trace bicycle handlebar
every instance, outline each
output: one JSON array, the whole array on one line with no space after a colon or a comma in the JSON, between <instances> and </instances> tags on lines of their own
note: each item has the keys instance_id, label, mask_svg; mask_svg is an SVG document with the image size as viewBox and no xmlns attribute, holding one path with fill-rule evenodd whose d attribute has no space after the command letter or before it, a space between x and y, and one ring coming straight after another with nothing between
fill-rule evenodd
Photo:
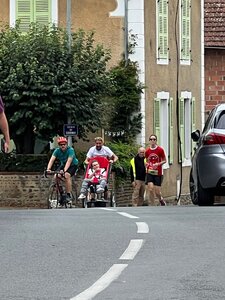
<instances>
[{"instance_id":1,"label":"bicycle handlebar","mask_svg":"<svg viewBox=\"0 0 225 300\"><path fill-rule=\"evenodd\" d=\"M56 176L61 175L63 178L64 176L64 172L61 171L63 170L50 171L46 170L44 171L44 175L47 179L47 175L58 175Z\"/></svg>"}]
</instances>

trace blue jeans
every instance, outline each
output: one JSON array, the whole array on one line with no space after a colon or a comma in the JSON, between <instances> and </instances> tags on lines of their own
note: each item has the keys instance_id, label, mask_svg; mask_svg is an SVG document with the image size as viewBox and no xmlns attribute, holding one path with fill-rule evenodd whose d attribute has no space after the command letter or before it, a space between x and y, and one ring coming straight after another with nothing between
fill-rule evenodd
<instances>
[{"instance_id":1,"label":"blue jeans","mask_svg":"<svg viewBox=\"0 0 225 300\"><path fill-rule=\"evenodd\" d=\"M90 179L84 179L82 183L80 194L81 193L86 195L88 190L89 185L92 183ZM106 179L100 179L99 182L100 183L96 185L97 190L99 187L105 189L107 183Z\"/></svg>"}]
</instances>

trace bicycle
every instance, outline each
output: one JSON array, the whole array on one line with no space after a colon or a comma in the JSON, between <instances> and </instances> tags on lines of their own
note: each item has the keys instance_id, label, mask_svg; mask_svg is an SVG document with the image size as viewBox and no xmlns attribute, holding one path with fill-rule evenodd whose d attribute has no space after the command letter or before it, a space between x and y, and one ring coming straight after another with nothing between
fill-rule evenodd
<instances>
[{"instance_id":1,"label":"bicycle","mask_svg":"<svg viewBox=\"0 0 225 300\"><path fill-rule=\"evenodd\" d=\"M72 208L72 204L75 200L74 194L72 192L71 195L72 199L71 201L67 201L67 196L63 182L64 182L63 173L62 175L61 171L45 171L45 176L47 179L47 175L55 175L49 188L49 191L47 201L47 205L48 209L52 209L62 207L68 208L66 207Z\"/></svg>"}]
</instances>

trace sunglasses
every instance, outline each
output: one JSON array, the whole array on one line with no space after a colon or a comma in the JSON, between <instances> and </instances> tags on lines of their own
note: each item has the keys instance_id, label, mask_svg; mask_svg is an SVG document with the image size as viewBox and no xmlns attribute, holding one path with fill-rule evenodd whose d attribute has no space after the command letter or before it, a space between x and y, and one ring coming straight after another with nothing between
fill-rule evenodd
<instances>
[{"instance_id":1,"label":"sunglasses","mask_svg":"<svg viewBox=\"0 0 225 300\"><path fill-rule=\"evenodd\" d=\"M151 140L155 141L157 139L153 138L148 139L151 141Z\"/></svg>"},{"instance_id":2,"label":"sunglasses","mask_svg":"<svg viewBox=\"0 0 225 300\"><path fill-rule=\"evenodd\" d=\"M59 146L66 146L66 144L59 144Z\"/></svg>"}]
</instances>

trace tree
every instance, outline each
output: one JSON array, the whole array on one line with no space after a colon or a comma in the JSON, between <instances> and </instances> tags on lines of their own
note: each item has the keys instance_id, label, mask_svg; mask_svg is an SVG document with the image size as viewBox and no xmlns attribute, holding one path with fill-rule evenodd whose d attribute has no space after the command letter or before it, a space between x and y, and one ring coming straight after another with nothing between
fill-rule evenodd
<instances>
[{"instance_id":1,"label":"tree","mask_svg":"<svg viewBox=\"0 0 225 300\"><path fill-rule=\"evenodd\" d=\"M28 34L22 34L18 23L14 28L6 27L0 33L0 91L4 100L12 138L15 142L17 153L33 153L35 140L38 137L47 142L58 134L62 134L63 126L67 121L69 113L72 123L79 124L79 138L86 138L89 131L93 132L101 126L101 99L111 84L110 77L106 69L110 56L109 51L104 49L102 45L94 45L94 32L85 33L82 29L72 34L71 41L71 47L68 46L68 36L65 30L56 26L48 27L40 27L36 24L31 24Z\"/></svg>"},{"instance_id":2,"label":"tree","mask_svg":"<svg viewBox=\"0 0 225 300\"><path fill-rule=\"evenodd\" d=\"M132 61L128 59L123 58L118 65L114 67L110 70L110 74L113 82L113 86L111 91L105 99L105 103L108 104L108 113L104 115L106 119L105 124L105 129L112 133L113 139L115 141L119 141L127 143L134 142L137 134L141 132L142 124L142 115L140 112L140 100L142 91L144 87L140 81L138 75L138 66L137 62ZM128 48L129 54L132 54L134 50L134 46L136 45L136 36L132 34L130 37L129 50Z\"/></svg>"}]
</instances>

